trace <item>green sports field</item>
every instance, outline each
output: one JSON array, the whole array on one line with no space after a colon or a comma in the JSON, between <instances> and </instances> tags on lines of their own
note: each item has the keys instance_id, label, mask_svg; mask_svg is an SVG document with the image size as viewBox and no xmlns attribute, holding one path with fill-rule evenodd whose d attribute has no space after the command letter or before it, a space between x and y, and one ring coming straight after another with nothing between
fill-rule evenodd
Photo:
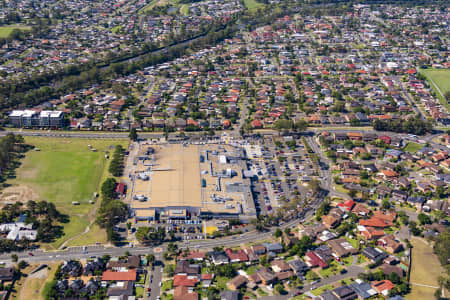
<instances>
[{"instance_id":1,"label":"green sports field","mask_svg":"<svg viewBox=\"0 0 450 300\"><path fill-rule=\"evenodd\" d=\"M416 153L416 152L424 147L423 145L417 143L411 142L412 143L408 143L408 144L405 148L404 150L411 153Z\"/></svg>"},{"instance_id":2,"label":"green sports field","mask_svg":"<svg viewBox=\"0 0 450 300\"><path fill-rule=\"evenodd\" d=\"M32 150L28 152L17 172L17 177L7 182L12 185L9 189L25 189L32 199L39 200L45 200L53 202L61 212L70 216L70 222L64 225L65 235L50 246L57 248L67 240L76 236L85 231L86 227L95 219L95 210L98 205L89 203L93 198L94 192L98 192L102 181L107 175L106 167L109 161L105 157L105 151L112 152L115 145L120 144L126 147L128 140L97 139L93 140L85 139L74 139L35 137L25 137L26 142L35 146L39 151ZM104 239L104 234L95 226L91 227L101 235L86 234L86 237L94 239L98 238L100 242ZM98 151L89 150L88 144ZM71 203L76 202L80 204L75 206ZM24 203L30 199L22 199Z\"/></svg>"},{"instance_id":3,"label":"green sports field","mask_svg":"<svg viewBox=\"0 0 450 300\"><path fill-rule=\"evenodd\" d=\"M251 10L256 9L263 6L265 5L261 3L256 1L257 0L244 0L244 3L247 8Z\"/></svg>"},{"instance_id":4,"label":"green sports field","mask_svg":"<svg viewBox=\"0 0 450 300\"><path fill-rule=\"evenodd\" d=\"M420 71L429 79L430 85L439 97L442 104L450 111L450 106L444 97L445 93L450 91L450 69L421 69ZM435 85L437 85L437 89Z\"/></svg>"},{"instance_id":5,"label":"green sports field","mask_svg":"<svg viewBox=\"0 0 450 300\"><path fill-rule=\"evenodd\" d=\"M10 25L8 26L0 26L0 38L5 38L9 36L10 34L14 29L28 30L32 29L28 26L16 25Z\"/></svg>"}]
</instances>

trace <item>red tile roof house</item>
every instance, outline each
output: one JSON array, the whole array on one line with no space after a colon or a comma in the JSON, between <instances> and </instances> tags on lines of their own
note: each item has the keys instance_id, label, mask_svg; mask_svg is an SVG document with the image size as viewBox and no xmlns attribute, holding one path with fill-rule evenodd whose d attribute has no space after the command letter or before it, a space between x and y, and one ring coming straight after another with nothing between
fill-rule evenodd
<instances>
[{"instance_id":1,"label":"red tile roof house","mask_svg":"<svg viewBox=\"0 0 450 300\"><path fill-rule=\"evenodd\" d=\"M391 142L391 137L384 135L380 136L379 139L383 141L385 144L389 145Z\"/></svg>"},{"instance_id":2,"label":"red tile roof house","mask_svg":"<svg viewBox=\"0 0 450 300\"><path fill-rule=\"evenodd\" d=\"M393 223L396 217L397 216L395 211L384 212L384 211L379 210L373 212L373 217L375 217L389 222Z\"/></svg>"},{"instance_id":3,"label":"red tile roof house","mask_svg":"<svg viewBox=\"0 0 450 300\"><path fill-rule=\"evenodd\" d=\"M191 250L190 253L185 254L185 252L183 252L179 255L177 259L180 260L192 260L190 259L197 261L203 261L206 255L206 252L203 252Z\"/></svg>"},{"instance_id":4,"label":"red tile roof house","mask_svg":"<svg viewBox=\"0 0 450 300\"><path fill-rule=\"evenodd\" d=\"M248 262L248 257L244 250L239 249L241 250L234 251L229 248L225 249L225 251L226 254L232 263L235 262Z\"/></svg>"},{"instance_id":5,"label":"red tile roof house","mask_svg":"<svg viewBox=\"0 0 450 300\"><path fill-rule=\"evenodd\" d=\"M258 128L256 129L262 128L262 124L261 121L260 121L256 119L254 120L253 120L251 124L253 128Z\"/></svg>"},{"instance_id":6,"label":"red tile roof house","mask_svg":"<svg viewBox=\"0 0 450 300\"><path fill-rule=\"evenodd\" d=\"M173 300L198 300L199 296L197 292L190 292L188 287L184 286L179 286L175 288L174 293Z\"/></svg>"},{"instance_id":7,"label":"red tile roof house","mask_svg":"<svg viewBox=\"0 0 450 300\"><path fill-rule=\"evenodd\" d=\"M338 203L337 206L342 209L347 211L347 212L351 211L353 207L355 204L355 202L351 200L346 200L348 201Z\"/></svg>"},{"instance_id":8,"label":"red tile roof house","mask_svg":"<svg viewBox=\"0 0 450 300\"><path fill-rule=\"evenodd\" d=\"M377 241L377 245L384 249L386 251L393 254L394 253L396 253L402 250L403 249L403 245L395 240L395 238L391 235L387 235L382 237Z\"/></svg>"},{"instance_id":9,"label":"red tile roof house","mask_svg":"<svg viewBox=\"0 0 450 300\"><path fill-rule=\"evenodd\" d=\"M358 226L359 231L360 229L360 233L365 239L369 240L373 239L377 239L384 236L385 234L386 233L382 230L378 230L372 227L364 226Z\"/></svg>"},{"instance_id":10,"label":"red tile roof house","mask_svg":"<svg viewBox=\"0 0 450 300\"><path fill-rule=\"evenodd\" d=\"M123 196L125 192L126 185L122 182L119 182L116 187L116 188L115 192L121 196Z\"/></svg>"},{"instance_id":11,"label":"red tile roof house","mask_svg":"<svg viewBox=\"0 0 450 300\"><path fill-rule=\"evenodd\" d=\"M102 281L136 281L137 274L135 269L134 269L123 272L116 272L108 270L102 273Z\"/></svg>"},{"instance_id":12,"label":"red tile roof house","mask_svg":"<svg viewBox=\"0 0 450 300\"><path fill-rule=\"evenodd\" d=\"M199 282L197 278L193 278L186 275L175 275L174 277L173 286L176 287L180 286L193 287Z\"/></svg>"},{"instance_id":13,"label":"red tile roof house","mask_svg":"<svg viewBox=\"0 0 450 300\"><path fill-rule=\"evenodd\" d=\"M326 268L329 265L316 254L312 251L308 251L305 255L305 262L309 267L313 268L318 266L322 268Z\"/></svg>"},{"instance_id":14,"label":"red tile roof house","mask_svg":"<svg viewBox=\"0 0 450 300\"><path fill-rule=\"evenodd\" d=\"M364 219L359 221L359 225L377 228L384 228L388 227L393 226L393 223L386 220L381 219L376 217L372 217L369 219Z\"/></svg>"},{"instance_id":15,"label":"red tile roof house","mask_svg":"<svg viewBox=\"0 0 450 300\"><path fill-rule=\"evenodd\" d=\"M376 281L372 282L372 288L377 291L377 292L382 294L385 296L386 296L390 293L388 292L394 288L394 284L389 280L382 280L380 281Z\"/></svg>"}]
</instances>

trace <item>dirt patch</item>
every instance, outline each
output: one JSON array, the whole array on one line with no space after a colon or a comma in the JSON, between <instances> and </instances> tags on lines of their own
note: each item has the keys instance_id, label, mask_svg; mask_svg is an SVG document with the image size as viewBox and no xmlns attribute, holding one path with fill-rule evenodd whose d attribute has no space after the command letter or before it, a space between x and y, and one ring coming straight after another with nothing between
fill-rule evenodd
<instances>
[{"instance_id":1,"label":"dirt patch","mask_svg":"<svg viewBox=\"0 0 450 300\"><path fill-rule=\"evenodd\" d=\"M28 170L23 170L22 168L20 175L21 178L35 178L38 173L38 170L35 168Z\"/></svg>"},{"instance_id":2,"label":"dirt patch","mask_svg":"<svg viewBox=\"0 0 450 300\"><path fill-rule=\"evenodd\" d=\"M18 201L24 203L30 200L35 200L35 201L39 199L39 195L31 188L27 186L23 185L17 185L19 186L14 186L8 187L1 191L0 194L0 206L3 206L7 204L12 204Z\"/></svg>"},{"instance_id":3,"label":"dirt patch","mask_svg":"<svg viewBox=\"0 0 450 300\"><path fill-rule=\"evenodd\" d=\"M48 274L48 269L49 268L45 267L44 268L34 273L29 275L28 277L31 278L47 278Z\"/></svg>"}]
</instances>

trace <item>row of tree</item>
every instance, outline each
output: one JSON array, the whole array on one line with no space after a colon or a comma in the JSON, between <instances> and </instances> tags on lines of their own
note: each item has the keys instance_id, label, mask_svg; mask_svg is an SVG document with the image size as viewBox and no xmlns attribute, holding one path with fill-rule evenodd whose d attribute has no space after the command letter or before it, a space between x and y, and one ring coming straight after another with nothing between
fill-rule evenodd
<instances>
[{"instance_id":1,"label":"row of tree","mask_svg":"<svg viewBox=\"0 0 450 300\"><path fill-rule=\"evenodd\" d=\"M115 148L114 155L113 153L112 159L109 166L109 171L113 176L117 177L121 176L123 171L124 165L124 156L125 150L121 145L117 145Z\"/></svg>"},{"instance_id":2,"label":"row of tree","mask_svg":"<svg viewBox=\"0 0 450 300\"><path fill-rule=\"evenodd\" d=\"M392 120L375 120L373 124L373 128L378 131L390 131L400 133L406 133L418 135L423 135L427 133L432 132L433 128L433 122L430 120L423 120L417 116L416 117L410 118L406 120L400 119L396 120L390 119Z\"/></svg>"},{"instance_id":3,"label":"row of tree","mask_svg":"<svg viewBox=\"0 0 450 300\"><path fill-rule=\"evenodd\" d=\"M98 210L96 223L102 228L106 229L107 237L108 240L114 242L118 240L118 236L114 230L114 226L121 221L125 219L128 215L128 209L127 205L123 202L117 199L116 186L117 188L117 181L113 178L107 178L103 183L101 189L102 198L100 206Z\"/></svg>"},{"instance_id":4,"label":"row of tree","mask_svg":"<svg viewBox=\"0 0 450 300\"><path fill-rule=\"evenodd\" d=\"M4 137L0 139L0 181L4 181L8 176L13 175L14 169L19 165L18 159L22 156L24 152L28 150L31 146L24 144L24 138L20 135L9 134Z\"/></svg>"}]
</instances>

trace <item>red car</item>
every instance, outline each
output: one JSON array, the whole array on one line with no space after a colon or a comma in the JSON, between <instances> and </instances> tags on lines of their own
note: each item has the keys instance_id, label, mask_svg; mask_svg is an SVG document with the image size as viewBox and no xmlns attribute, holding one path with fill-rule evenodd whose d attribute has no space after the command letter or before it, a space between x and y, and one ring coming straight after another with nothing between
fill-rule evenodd
<instances>
[{"instance_id":1,"label":"red car","mask_svg":"<svg viewBox=\"0 0 450 300\"><path fill-rule=\"evenodd\" d=\"M30 252L30 253L27 254L30 256L34 256L34 254Z\"/></svg>"}]
</instances>

